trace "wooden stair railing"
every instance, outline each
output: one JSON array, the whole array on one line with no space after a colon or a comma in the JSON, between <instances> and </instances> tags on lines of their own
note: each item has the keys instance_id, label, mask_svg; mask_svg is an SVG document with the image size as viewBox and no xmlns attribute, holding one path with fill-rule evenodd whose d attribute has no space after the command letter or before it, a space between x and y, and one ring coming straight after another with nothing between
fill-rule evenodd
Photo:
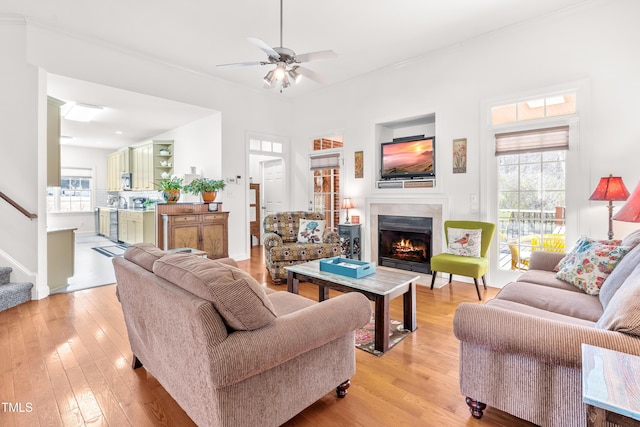
<instances>
[{"instance_id":1,"label":"wooden stair railing","mask_svg":"<svg viewBox=\"0 0 640 427\"><path fill-rule=\"evenodd\" d=\"M29 212L24 208L12 199L2 192L0 192L0 198L4 199L6 201L15 208L27 217L31 219L37 218L37 215Z\"/></svg>"}]
</instances>

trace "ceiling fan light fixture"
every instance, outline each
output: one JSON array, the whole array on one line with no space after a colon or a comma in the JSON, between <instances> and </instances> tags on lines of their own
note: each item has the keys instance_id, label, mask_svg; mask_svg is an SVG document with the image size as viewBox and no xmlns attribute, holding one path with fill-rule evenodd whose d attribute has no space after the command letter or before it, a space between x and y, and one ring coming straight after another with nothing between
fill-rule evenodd
<instances>
[{"instance_id":1,"label":"ceiling fan light fixture","mask_svg":"<svg viewBox=\"0 0 640 427\"><path fill-rule=\"evenodd\" d=\"M263 79L266 84L271 85L275 79L275 71L271 69Z\"/></svg>"},{"instance_id":2,"label":"ceiling fan light fixture","mask_svg":"<svg viewBox=\"0 0 640 427\"><path fill-rule=\"evenodd\" d=\"M286 88L290 86L290 82L286 74L285 74L282 79L281 84L282 84L282 88L286 89Z\"/></svg>"},{"instance_id":3,"label":"ceiling fan light fixture","mask_svg":"<svg viewBox=\"0 0 640 427\"><path fill-rule=\"evenodd\" d=\"M285 76L286 78L286 65L283 63L279 63L274 71L274 73L275 79L280 80L282 80Z\"/></svg>"},{"instance_id":4,"label":"ceiling fan light fixture","mask_svg":"<svg viewBox=\"0 0 640 427\"><path fill-rule=\"evenodd\" d=\"M295 82L293 83L298 83L303 75L300 74L296 71L298 67L296 66L289 70L288 73L289 77Z\"/></svg>"}]
</instances>

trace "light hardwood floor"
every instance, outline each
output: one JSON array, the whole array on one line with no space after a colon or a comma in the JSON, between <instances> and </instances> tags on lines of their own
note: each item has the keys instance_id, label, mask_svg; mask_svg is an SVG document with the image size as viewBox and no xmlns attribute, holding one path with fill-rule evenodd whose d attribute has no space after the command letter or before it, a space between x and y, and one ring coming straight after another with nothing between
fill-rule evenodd
<instances>
[{"instance_id":1,"label":"light hardwood floor","mask_svg":"<svg viewBox=\"0 0 640 427\"><path fill-rule=\"evenodd\" d=\"M74 426L191 426L195 425L157 381L143 369L131 370L131 355L121 309L115 295L115 286L111 285L69 293L56 294L39 301L32 301L0 313L0 426ZM431 291L427 286L419 286L417 293L417 330L380 358L357 349L357 373L351 378L352 384L346 399L338 399L333 391L288 422L286 426L525 426L532 425L490 407L480 421L471 418L458 387L458 343L452 332L452 321L455 308L462 301L478 303L474 285L455 281L452 285ZM259 247L255 247L252 260L240 262L240 266L271 288L286 291L286 285L274 285L266 274ZM316 299L318 288L302 283L301 294ZM401 318L401 297L392 302L391 314L393 318ZM490 288L482 294L485 299L493 297L498 290Z\"/></svg>"}]
</instances>

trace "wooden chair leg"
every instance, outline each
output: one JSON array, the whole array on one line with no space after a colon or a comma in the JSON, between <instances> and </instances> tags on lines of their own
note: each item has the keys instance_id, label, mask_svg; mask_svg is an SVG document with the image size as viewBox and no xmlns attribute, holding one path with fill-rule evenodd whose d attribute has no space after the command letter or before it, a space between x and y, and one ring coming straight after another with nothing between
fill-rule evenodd
<instances>
[{"instance_id":1,"label":"wooden chair leg","mask_svg":"<svg viewBox=\"0 0 640 427\"><path fill-rule=\"evenodd\" d=\"M482 299L479 288L478 278L474 278L475 288L476 286L477 293L479 300L483 300Z\"/></svg>"},{"instance_id":2,"label":"wooden chair leg","mask_svg":"<svg viewBox=\"0 0 640 427\"><path fill-rule=\"evenodd\" d=\"M486 279L486 275L483 275L482 278L483 285L485 290L487 289Z\"/></svg>"},{"instance_id":3,"label":"wooden chair leg","mask_svg":"<svg viewBox=\"0 0 640 427\"><path fill-rule=\"evenodd\" d=\"M436 271L432 271L432 277L430 289L433 290L434 285L437 273Z\"/></svg>"}]
</instances>

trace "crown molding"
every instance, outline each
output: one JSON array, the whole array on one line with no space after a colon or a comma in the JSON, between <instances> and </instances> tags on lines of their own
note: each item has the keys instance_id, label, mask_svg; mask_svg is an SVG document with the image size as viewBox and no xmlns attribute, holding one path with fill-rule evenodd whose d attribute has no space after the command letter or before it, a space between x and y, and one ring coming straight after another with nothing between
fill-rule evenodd
<instances>
[{"instance_id":1,"label":"crown molding","mask_svg":"<svg viewBox=\"0 0 640 427\"><path fill-rule=\"evenodd\" d=\"M0 25L26 25L26 19L23 15L6 13L0 13Z\"/></svg>"}]
</instances>

